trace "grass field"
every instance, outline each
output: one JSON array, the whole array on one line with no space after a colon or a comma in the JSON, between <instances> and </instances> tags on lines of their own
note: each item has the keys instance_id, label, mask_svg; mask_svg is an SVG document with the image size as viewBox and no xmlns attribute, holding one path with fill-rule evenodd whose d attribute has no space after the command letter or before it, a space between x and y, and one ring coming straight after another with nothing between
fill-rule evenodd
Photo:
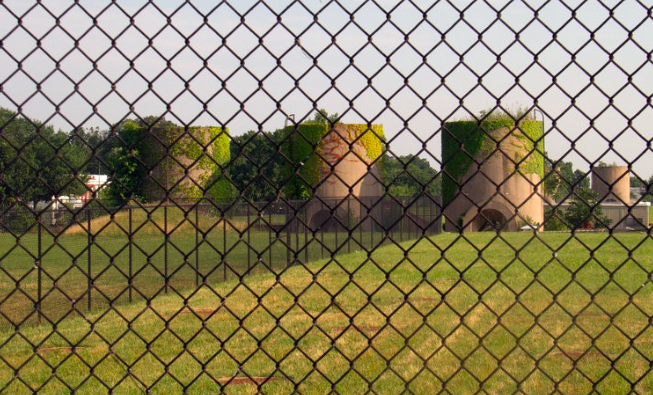
<instances>
[{"instance_id":1,"label":"grass field","mask_svg":"<svg viewBox=\"0 0 653 395\"><path fill-rule=\"evenodd\" d=\"M429 394L444 390L457 394L473 393L479 390L499 394L521 391L525 393L653 393L653 375L650 368L653 357L652 298L653 242L647 234L591 234L545 233L535 239L528 233L503 234L479 233L464 236L445 234L418 241L380 247L370 254L359 248L333 259L320 259L285 269L285 265L238 279L235 275L193 290L185 288L157 294L148 305L141 298L130 304L99 305L92 311L62 319L56 324L26 325L18 331L5 325L0 334L0 385L9 393L28 393L37 388L51 394L77 389L84 393L106 392L110 387L121 393L179 393L185 386L190 393L252 393L358 394L371 390L381 394L419 393ZM234 385L226 380L244 376L277 378L262 385Z\"/></svg>"},{"instance_id":2,"label":"grass field","mask_svg":"<svg viewBox=\"0 0 653 395\"><path fill-rule=\"evenodd\" d=\"M310 233L271 229L268 224L278 225L286 221L283 217L272 215L262 218L254 216L230 216L226 222L212 213L197 213L176 208L152 208L149 213L142 209L133 210L130 218L127 211L118 212L113 218L104 216L50 233L43 227L40 236L35 228L17 238L9 233L0 233L0 328L36 323L36 304L48 319L57 320L74 310L102 309L108 306L143 299L150 299L160 294L195 288L200 284L211 284L253 273L275 273L298 261L307 262L329 256L333 253L345 253L363 245L368 248L384 242L382 234L366 232L359 227L348 240L346 232L317 234L314 238ZM396 234L392 236L399 240L416 234Z\"/></svg>"}]
</instances>

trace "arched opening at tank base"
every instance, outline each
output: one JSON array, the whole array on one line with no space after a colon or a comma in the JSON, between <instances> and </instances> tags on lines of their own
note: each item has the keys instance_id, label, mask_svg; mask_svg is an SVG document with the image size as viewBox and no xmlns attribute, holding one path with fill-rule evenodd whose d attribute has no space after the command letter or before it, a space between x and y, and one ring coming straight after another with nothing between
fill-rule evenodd
<instances>
[{"instance_id":1,"label":"arched opening at tank base","mask_svg":"<svg viewBox=\"0 0 653 395\"><path fill-rule=\"evenodd\" d=\"M495 202L490 202L481 207L471 207L459 221L457 227L465 232L473 232L488 231L493 232L500 231L507 232L518 231L525 222L516 215L514 209L510 210L506 205Z\"/></svg>"},{"instance_id":2,"label":"arched opening at tank base","mask_svg":"<svg viewBox=\"0 0 653 395\"><path fill-rule=\"evenodd\" d=\"M518 122L512 117L500 113L491 118L480 123L475 120L454 121L445 123L442 135L443 183L443 193L444 215L446 219L445 229L449 231L517 231L525 224L542 224L544 220L544 207L542 178L544 173L544 156L543 123L527 117Z\"/></svg>"},{"instance_id":3,"label":"arched opening at tank base","mask_svg":"<svg viewBox=\"0 0 653 395\"><path fill-rule=\"evenodd\" d=\"M338 210L334 213L329 209L325 209L317 212L311 216L309 223L309 228L311 231L334 232L341 231L345 231L348 223L348 217L347 219L348 212L342 209Z\"/></svg>"},{"instance_id":4,"label":"arched opening at tank base","mask_svg":"<svg viewBox=\"0 0 653 395\"><path fill-rule=\"evenodd\" d=\"M506 225L507 220L505 216L499 211L494 209L488 209L480 211L480 213L469 226L469 230L474 231L481 231L502 230Z\"/></svg>"}]
</instances>

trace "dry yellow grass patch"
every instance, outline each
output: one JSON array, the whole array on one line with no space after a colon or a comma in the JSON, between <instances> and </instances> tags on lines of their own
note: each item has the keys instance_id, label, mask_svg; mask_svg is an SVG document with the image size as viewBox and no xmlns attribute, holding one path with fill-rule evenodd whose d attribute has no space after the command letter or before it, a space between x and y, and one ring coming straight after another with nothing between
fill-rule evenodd
<instances>
[{"instance_id":1,"label":"dry yellow grass patch","mask_svg":"<svg viewBox=\"0 0 653 395\"><path fill-rule=\"evenodd\" d=\"M193 231L197 228L203 231L222 231L226 227L226 231L243 231L248 227L245 221L229 219L223 220L221 217L202 213L197 217L199 223L195 224L195 211L187 212L180 208L168 208L166 214L164 208L158 208L146 209L136 208L132 210L131 225L132 232L136 235L158 235L171 234L180 232ZM100 235L127 235L130 228L129 210L124 210L114 214L109 214L90 220L90 233L95 236ZM72 226L65 231L64 235L85 235L89 233L88 225L85 223Z\"/></svg>"}]
</instances>

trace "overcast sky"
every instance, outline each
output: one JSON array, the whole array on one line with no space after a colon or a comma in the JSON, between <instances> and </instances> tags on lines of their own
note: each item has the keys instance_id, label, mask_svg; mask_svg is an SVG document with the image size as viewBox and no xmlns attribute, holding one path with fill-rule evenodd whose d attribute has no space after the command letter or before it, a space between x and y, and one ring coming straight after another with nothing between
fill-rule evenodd
<instances>
[{"instance_id":1,"label":"overcast sky","mask_svg":"<svg viewBox=\"0 0 653 395\"><path fill-rule=\"evenodd\" d=\"M497 100L507 107L531 106L535 103L546 115L546 150L553 160L563 156L586 171L589 161L632 162L637 175L648 178L653 172L653 107L650 99L653 94L653 24L651 0L599 1L438 1L340 0L268 1L240 0L231 2L166 0L156 2L156 7L144 0L78 0L42 0L40 5L24 0L3 0L0 5L0 105L53 124L65 131L79 125L106 127L127 117L164 114L179 123L197 125L227 124L234 136L253 129L273 130L282 126L288 114L296 114L297 120L312 115L314 103L330 112L344 114L343 123L382 123L395 154L417 153L435 164L440 157L440 129L443 121L456 120L496 105Z\"/></svg>"}]
</instances>

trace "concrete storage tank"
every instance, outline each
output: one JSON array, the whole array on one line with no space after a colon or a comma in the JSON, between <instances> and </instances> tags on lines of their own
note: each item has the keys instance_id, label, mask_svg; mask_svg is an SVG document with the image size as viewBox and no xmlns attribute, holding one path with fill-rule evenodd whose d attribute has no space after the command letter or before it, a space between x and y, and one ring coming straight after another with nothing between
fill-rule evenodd
<instances>
[{"instance_id":1,"label":"concrete storage tank","mask_svg":"<svg viewBox=\"0 0 653 395\"><path fill-rule=\"evenodd\" d=\"M617 165L603 166L600 165L592 168L592 189L598 193L599 202L606 203L616 203L630 205L630 173L627 166L615 166Z\"/></svg>"},{"instance_id":2,"label":"concrete storage tank","mask_svg":"<svg viewBox=\"0 0 653 395\"><path fill-rule=\"evenodd\" d=\"M477 121L461 121L445 123L442 136L443 180L443 203L447 231L479 231L497 228L504 231L515 231L527 224L538 225L544 222L544 211L541 180L544 172L544 160L543 125L541 121L525 120L516 125L514 120L506 116L505 119L483 121L480 126Z\"/></svg>"},{"instance_id":3,"label":"concrete storage tank","mask_svg":"<svg viewBox=\"0 0 653 395\"><path fill-rule=\"evenodd\" d=\"M179 201L195 201L202 198L207 198L217 201L223 201L231 198L232 187L228 180L222 176L220 167L227 164L230 159L230 140L228 136L228 130L217 127L191 127L187 129L172 124L161 126L156 126L147 131L144 146L143 161L151 170L144 186L144 196L150 201L161 201L167 198Z\"/></svg>"},{"instance_id":4,"label":"concrete storage tank","mask_svg":"<svg viewBox=\"0 0 653 395\"><path fill-rule=\"evenodd\" d=\"M287 139L284 148L286 155L293 161L292 168L293 173L297 169L297 175L292 178L286 188L286 194L293 199L311 200L307 207L307 223L311 229L327 229L339 225L334 216L344 223L353 218L369 215L365 207L382 197L384 192L378 160L385 150L382 125L348 124L336 124L332 127L327 124L302 124L286 128Z\"/></svg>"}]
</instances>

